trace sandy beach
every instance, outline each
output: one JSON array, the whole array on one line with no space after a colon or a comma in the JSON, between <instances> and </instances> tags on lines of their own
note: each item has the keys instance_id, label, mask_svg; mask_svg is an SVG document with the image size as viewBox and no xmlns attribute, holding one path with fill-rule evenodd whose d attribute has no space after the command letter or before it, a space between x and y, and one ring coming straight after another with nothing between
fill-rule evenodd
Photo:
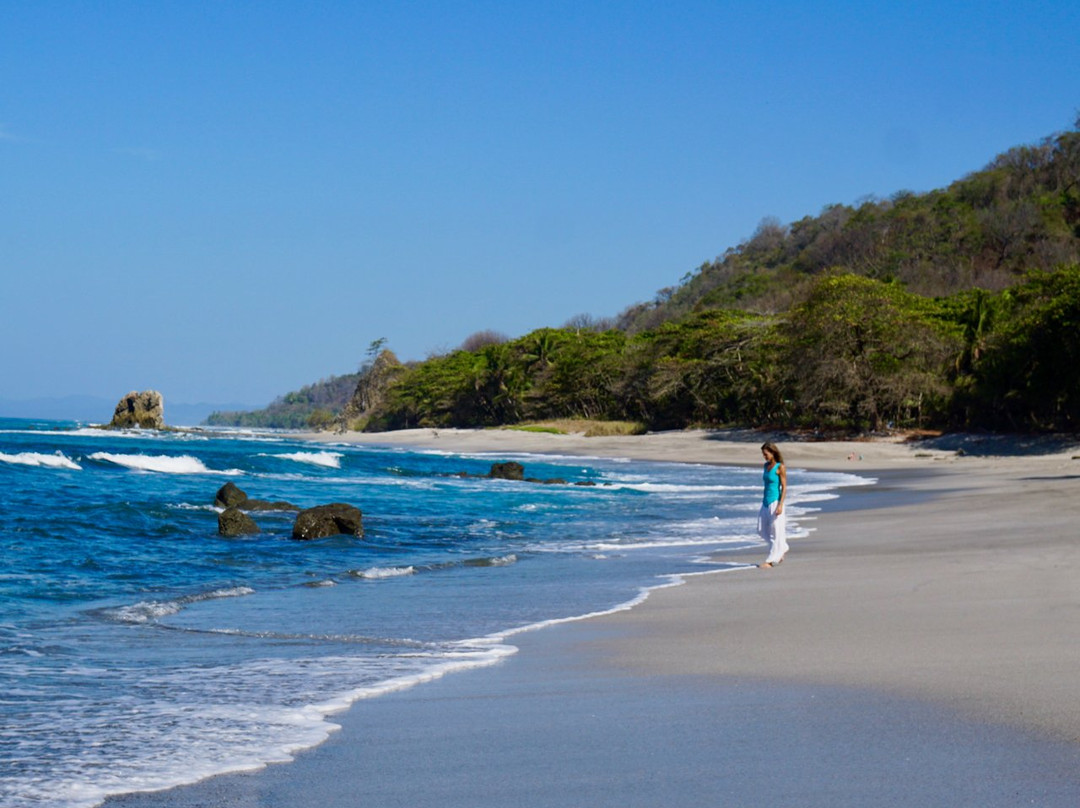
<instances>
[{"instance_id":1,"label":"sandy beach","mask_svg":"<svg viewBox=\"0 0 1080 808\"><path fill-rule=\"evenodd\" d=\"M515 636L520 651L503 663L354 705L332 740L289 763L165 792L115 798L112 806L328 806L887 805L1076 806L1080 796L1080 444L1066 440L980 439L966 435L913 444L898 440L805 442L779 440L789 468L846 471L877 479L876 485L849 488L801 524L812 532L794 541L787 562L772 570L741 569L689 577L684 585L655 590L644 604L630 610ZM374 435L310 435L311 440L470 452L524 452L757 466L761 433L696 431L603 439L498 430L412 430ZM734 556L745 563L761 560L757 550Z\"/></svg>"}]
</instances>

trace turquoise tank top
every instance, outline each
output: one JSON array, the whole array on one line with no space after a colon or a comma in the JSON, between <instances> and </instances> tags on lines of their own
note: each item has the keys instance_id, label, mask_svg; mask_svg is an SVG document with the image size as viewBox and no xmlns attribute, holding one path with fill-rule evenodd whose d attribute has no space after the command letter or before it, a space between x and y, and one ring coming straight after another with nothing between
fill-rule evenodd
<instances>
[{"instance_id":1,"label":"turquoise tank top","mask_svg":"<svg viewBox=\"0 0 1080 808\"><path fill-rule=\"evenodd\" d=\"M763 504L767 505L780 499L780 490L779 463L774 463L770 469L767 465L763 473L764 490L763 499Z\"/></svg>"}]
</instances>

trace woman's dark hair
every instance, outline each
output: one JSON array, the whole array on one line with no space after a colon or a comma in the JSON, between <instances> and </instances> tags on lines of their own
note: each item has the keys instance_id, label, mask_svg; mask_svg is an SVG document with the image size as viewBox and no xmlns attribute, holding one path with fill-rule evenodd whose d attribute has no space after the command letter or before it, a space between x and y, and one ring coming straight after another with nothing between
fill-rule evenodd
<instances>
[{"instance_id":1,"label":"woman's dark hair","mask_svg":"<svg viewBox=\"0 0 1080 808\"><path fill-rule=\"evenodd\" d=\"M767 442L761 446L762 451L768 451L776 463L783 464L784 460L780 450L775 443Z\"/></svg>"}]
</instances>

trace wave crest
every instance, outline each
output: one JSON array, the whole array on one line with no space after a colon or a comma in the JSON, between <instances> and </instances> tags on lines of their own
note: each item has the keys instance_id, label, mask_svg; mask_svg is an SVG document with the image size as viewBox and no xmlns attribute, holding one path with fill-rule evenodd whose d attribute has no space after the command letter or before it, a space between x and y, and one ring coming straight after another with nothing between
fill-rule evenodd
<instances>
[{"instance_id":1,"label":"wave crest","mask_svg":"<svg viewBox=\"0 0 1080 808\"><path fill-rule=\"evenodd\" d=\"M81 466L58 450L53 454L30 452L24 452L16 454L10 454L0 453L0 461L11 464L41 467L58 468L73 470L81 470Z\"/></svg>"},{"instance_id":2,"label":"wave crest","mask_svg":"<svg viewBox=\"0 0 1080 808\"><path fill-rule=\"evenodd\" d=\"M412 575L416 573L415 567L411 566L405 567L374 567L352 573L358 577L368 579L379 579Z\"/></svg>"},{"instance_id":3,"label":"wave crest","mask_svg":"<svg viewBox=\"0 0 1080 808\"><path fill-rule=\"evenodd\" d=\"M343 453L323 451L324 452L303 452L299 452L276 454L264 454L259 456L273 457L318 466L330 468L341 468L341 459L345 456Z\"/></svg>"},{"instance_id":4,"label":"wave crest","mask_svg":"<svg viewBox=\"0 0 1080 808\"><path fill-rule=\"evenodd\" d=\"M253 594L255 590L245 585L214 590L166 601L142 601L126 606L103 609L100 613L109 619L120 623L141 624L150 622L178 613L190 604L211 600L243 596Z\"/></svg>"},{"instance_id":5,"label":"wave crest","mask_svg":"<svg viewBox=\"0 0 1080 808\"><path fill-rule=\"evenodd\" d=\"M188 455L175 456L161 455L122 454L103 452L96 452L88 456L88 459L110 463L134 470L176 474L223 474L232 476L244 473L235 469L222 471L210 469L198 458Z\"/></svg>"}]
</instances>

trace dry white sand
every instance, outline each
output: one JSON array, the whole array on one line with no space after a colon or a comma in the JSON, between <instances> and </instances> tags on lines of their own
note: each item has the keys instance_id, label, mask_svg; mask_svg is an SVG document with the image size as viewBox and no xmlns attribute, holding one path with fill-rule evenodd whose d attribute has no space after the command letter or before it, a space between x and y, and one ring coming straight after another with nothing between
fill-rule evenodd
<instances>
[{"instance_id":1,"label":"dry white sand","mask_svg":"<svg viewBox=\"0 0 1080 808\"><path fill-rule=\"evenodd\" d=\"M502 665L453 677L357 705L343 719L344 731L297 762L156 795L120 798L119 806L458 806L791 805L799 808L876 805L1080 805L1080 498L1080 443L966 437L915 445L898 442L780 442L788 467L856 472L879 479L877 485L847 489L812 520L782 566L691 577L685 586L657 590L636 609L515 637L522 651ZM414 430L374 435L311 435L313 440L461 452L525 452L757 466L762 435L750 432L686 432L616 438L592 438L491 430ZM757 551L738 560L760 561Z\"/></svg>"}]
</instances>

